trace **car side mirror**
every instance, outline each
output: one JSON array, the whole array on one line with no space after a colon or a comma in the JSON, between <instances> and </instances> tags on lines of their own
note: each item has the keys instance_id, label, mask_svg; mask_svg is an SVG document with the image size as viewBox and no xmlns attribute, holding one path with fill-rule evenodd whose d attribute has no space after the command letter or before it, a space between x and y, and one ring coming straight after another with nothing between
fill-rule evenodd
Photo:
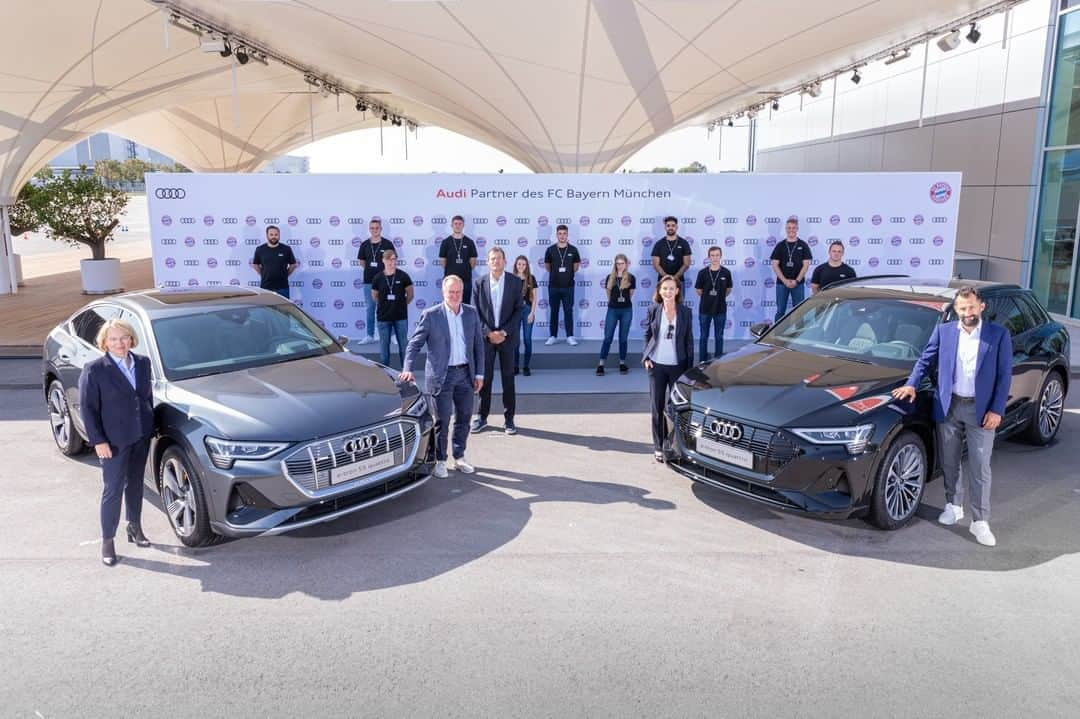
<instances>
[{"instance_id":1,"label":"car side mirror","mask_svg":"<svg viewBox=\"0 0 1080 719\"><path fill-rule=\"evenodd\" d=\"M336 340L343 348L348 349L348 343L350 342L350 338L345 335L338 335Z\"/></svg>"},{"instance_id":2,"label":"car side mirror","mask_svg":"<svg viewBox=\"0 0 1080 719\"><path fill-rule=\"evenodd\" d=\"M750 329L750 333L755 337L761 337L769 328L771 324L767 322L759 322L751 325Z\"/></svg>"}]
</instances>

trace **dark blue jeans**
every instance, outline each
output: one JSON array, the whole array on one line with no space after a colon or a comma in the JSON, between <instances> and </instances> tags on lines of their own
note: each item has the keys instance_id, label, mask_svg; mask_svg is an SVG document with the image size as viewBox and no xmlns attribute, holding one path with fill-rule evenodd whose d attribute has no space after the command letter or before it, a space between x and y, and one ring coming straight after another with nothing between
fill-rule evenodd
<instances>
[{"instance_id":1,"label":"dark blue jeans","mask_svg":"<svg viewBox=\"0 0 1080 719\"><path fill-rule=\"evenodd\" d=\"M700 333L699 348L699 353L700 361L704 361L708 359L707 350L710 327L713 327L715 337L714 344L715 350L714 359L723 355L723 338L726 322L726 313L712 315L704 314L699 314L699 329Z\"/></svg>"},{"instance_id":2,"label":"dark blue jeans","mask_svg":"<svg viewBox=\"0 0 1080 719\"><path fill-rule=\"evenodd\" d=\"M782 282L777 281L775 290L776 292L776 311L774 321L777 321L786 314L788 299L790 296L792 307L797 305L803 301L805 294L805 283L799 283L794 288L788 289Z\"/></svg>"},{"instance_id":3,"label":"dark blue jeans","mask_svg":"<svg viewBox=\"0 0 1080 719\"><path fill-rule=\"evenodd\" d=\"M439 422L436 438L436 461L446 461L450 422L452 414L454 419L454 429L452 443L453 458L458 459L463 458L470 429L470 422L474 401L474 383L468 367L450 368L447 372L438 394L434 396Z\"/></svg>"},{"instance_id":4,"label":"dark blue jeans","mask_svg":"<svg viewBox=\"0 0 1080 719\"><path fill-rule=\"evenodd\" d=\"M363 290L366 303L366 322L365 329L368 338L374 338L376 327L376 303L372 297L372 286L370 283L363 285Z\"/></svg>"},{"instance_id":5,"label":"dark blue jeans","mask_svg":"<svg viewBox=\"0 0 1080 719\"><path fill-rule=\"evenodd\" d=\"M600 352L600 361L606 361L613 341L616 325L619 327L619 358L621 363L626 361L628 350L628 337L632 320L633 308L613 309L609 307L606 314L605 321L604 337Z\"/></svg>"},{"instance_id":6,"label":"dark blue jeans","mask_svg":"<svg viewBox=\"0 0 1080 719\"><path fill-rule=\"evenodd\" d=\"M390 366L390 345L392 334L396 339L399 357L399 368L403 366L407 338L408 320L404 320L385 322L377 322L381 348L381 363Z\"/></svg>"},{"instance_id":7,"label":"dark blue jeans","mask_svg":"<svg viewBox=\"0 0 1080 719\"><path fill-rule=\"evenodd\" d=\"M290 298L290 288L287 286L279 288L275 288L271 290L286 298Z\"/></svg>"},{"instance_id":8,"label":"dark blue jeans","mask_svg":"<svg viewBox=\"0 0 1080 719\"><path fill-rule=\"evenodd\" d=\"M573 314L574 296L574 287L558 288L548 286L548 292L550 311L550 337L557 337L558 333L559 311L560 304L562 305L566 336L569 337L574 336Z\"/></svg>"},{"instance_id":9,"label":"dark blue jeans","mask_svg":"<svg viewBox=\"0 0 1080 719\"><path fill-rule=\"evenodd\" d=\"M527 321L529 312L527 306L522 310L521 329L521 336L524 347L524 364L521 363L521 358L520 345L515 348L514 360L515 368L529 367L532 355L532 337L534 324Z\"/></svg>"}]
</instances>

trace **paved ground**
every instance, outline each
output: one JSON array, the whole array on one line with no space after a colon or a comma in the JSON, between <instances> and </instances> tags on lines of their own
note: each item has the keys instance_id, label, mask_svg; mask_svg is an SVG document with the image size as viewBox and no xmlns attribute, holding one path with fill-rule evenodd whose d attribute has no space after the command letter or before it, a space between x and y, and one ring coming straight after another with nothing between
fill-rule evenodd
<instances>
[{"instance_id":1,"label":"paved ground","mask_svg":"<svg viewBox=\"0 0 1080 719\"><path fill-rule=\"evenodd\" d=\"M37 391L0 389L0 432L6 452L0 471L0 715L16 717L463 716L1076 717L1080 674L1080 477L1075 470L1080 404L1074 395L1059 444L1042 450L1005 442L994 455L996 549L981 548L964 529L944 529L931 521L943 503L940 483L932 484L918 520L900 532L882 533L858 521L827 523L772 511L689 483L650 461L645 396L535 396L523 401L522 435L512 439L494 431L473 438L469 455L482 472L434 482L398 501L329 525L286 536L235 541L204 551L180 550L159 510L148 502L144 524L156 546L142 550L119 546L123 561L112 570L98 563L96 511L101 480L93 461L64 459L53 448Z\"/></svg>"}]
</instances>

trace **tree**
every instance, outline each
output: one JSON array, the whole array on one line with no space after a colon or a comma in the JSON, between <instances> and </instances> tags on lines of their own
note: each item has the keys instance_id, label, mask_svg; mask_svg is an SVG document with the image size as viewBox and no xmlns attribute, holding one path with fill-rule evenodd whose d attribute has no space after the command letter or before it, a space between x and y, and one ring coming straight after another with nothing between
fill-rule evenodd
<instances>
[{"instance_id":1,"label":"tree","mask_svg":"<svg viewBox=\"0 0 1080 719\"><path fill-rule=\"evenodd\" d=\"M655 167L649 172L656 173L673 173L675 172L674 168L668 167Z\"/></svg>"},{"instance_id":2,"label":"tree","mask_svg":"<svg viewBox=\"0 0 1080 719\"><path fill-rule=\"evenodd\" d=\"M10 231L13 238L28 232L36 231L40 227L41 223L35 208L35 195L37 188L31 183L27 183L21 189L14 204L9 209L9 221Z\"/></svg>"},{"instance_id":3,"label":"tree","mask_svg":"<svg viewBox=\"0 0 1080 719\"><path fill-rule=\"evenodd\" d=\"M112 159L105 159L95 162L94 171L101 178L108 183L116 183L124 179L123 167L120 161Z\"/></svg>"},{"instance_id":4,"label":"tree","mask_svg":"<svg viewBox=\"0 0 1080 719\"><path fill-rule=\"evenodd\" d=\"M110 240L129 199L127 194L120 190L108 187L97 175L86 174L84 166L78 175L67 169L61 174L44 177L39 173L41 181L32 194L31 206L49 238L66 242L74 246L84 244L90 247L93 260L105 259L105 243Z\"/></svg>"},{"instance_id":5,"label":"tree","mask_svg":"<svg viewBox=\"0 0 1080 719\"><path fill-rule=\"evenodd\" d=\"M698 161L693 161L687 166L683 167L678 170L678 173L707 173L707 167Z\"/></svg>"},{"instance_id":6,"label":"tree","mask_svg":"<svg viewBox=\"0 0 1080 719\"><path fill-rule=\"evenodd\" d=\"M144 182L144 177L145 173L153 171L154 167L152 164L137 158L131 158L124 161L121 165L121 179L130 183L139 183Z\"/></svg>"}]
</instances>

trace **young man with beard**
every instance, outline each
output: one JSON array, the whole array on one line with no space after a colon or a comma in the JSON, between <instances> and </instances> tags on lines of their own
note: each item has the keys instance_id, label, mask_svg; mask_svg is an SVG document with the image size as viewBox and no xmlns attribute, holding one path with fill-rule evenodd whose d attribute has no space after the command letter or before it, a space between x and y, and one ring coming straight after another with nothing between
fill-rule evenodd
<instances>
[{"instance_id":1,"label":"young man with beard","mask_svg":"<svg viewBox=\"0 0 1080 719\"><path fill-rule=\"evenodd\" d=\"M289 277L296 269L298 264L290 246L280 243L280 229L274 225L270 225L265 229L267 242L257 247L250 265L260 276L260 287L276 292L286 298L290 298L289 283Z\"/></svg>"}]
</instances>

